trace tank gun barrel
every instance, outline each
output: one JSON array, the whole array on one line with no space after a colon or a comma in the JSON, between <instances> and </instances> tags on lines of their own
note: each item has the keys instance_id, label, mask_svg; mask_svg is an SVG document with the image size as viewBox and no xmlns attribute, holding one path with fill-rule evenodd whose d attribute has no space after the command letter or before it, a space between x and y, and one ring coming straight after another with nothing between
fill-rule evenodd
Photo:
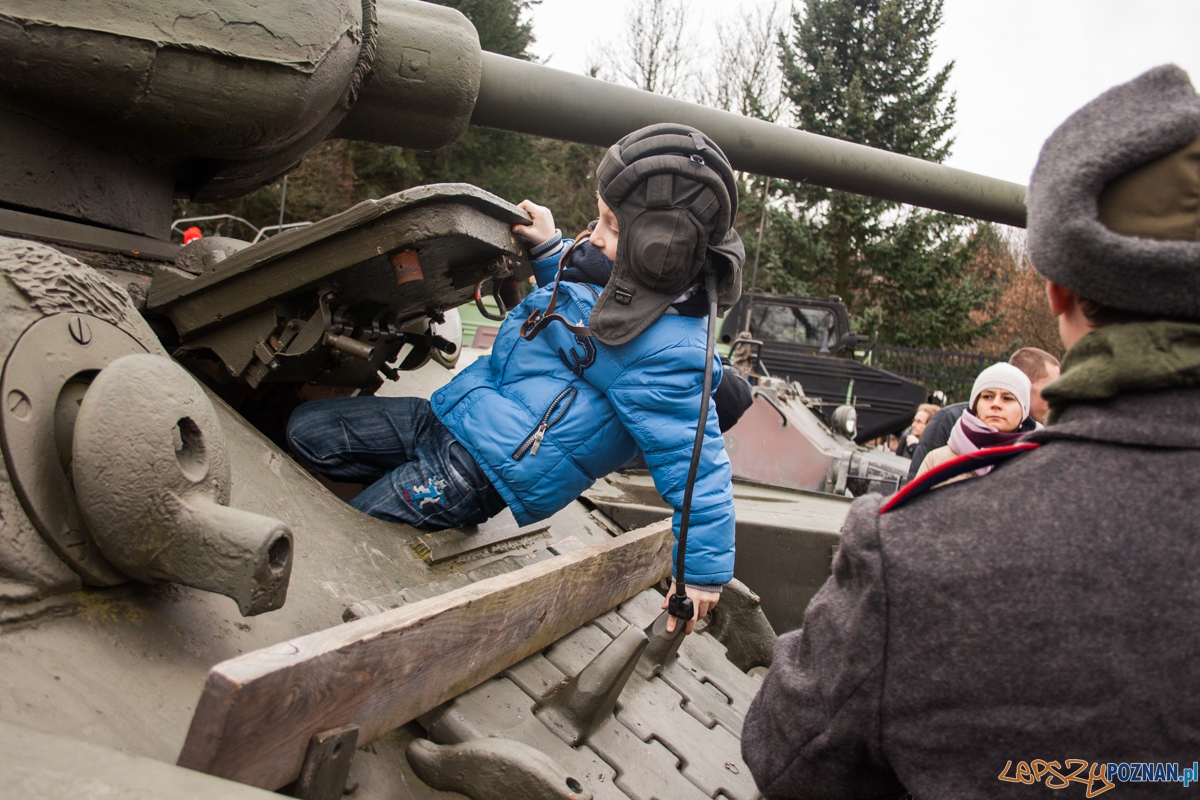
<instances>
[{"instance_id":1,"label":"tank gun barrel","mask_svg":"<svg viewBox=\"0 0 1200 800\"><path fill-rule=\"evenodd\" d=\"M784 180L797 181L1019 227L1025 227L1025 186L811 133L484 51L481 83L471 119L471 124L606 147L631 131L656 122L680 122L701 129L722 147L735 169Z\"/></svg>"}]
</instances>

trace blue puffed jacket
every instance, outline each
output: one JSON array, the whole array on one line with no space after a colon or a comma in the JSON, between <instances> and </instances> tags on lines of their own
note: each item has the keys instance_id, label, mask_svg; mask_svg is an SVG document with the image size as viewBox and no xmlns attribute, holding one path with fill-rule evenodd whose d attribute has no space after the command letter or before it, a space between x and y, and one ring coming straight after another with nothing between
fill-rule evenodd
<instances>
[{"instance_id":1,"label":"blue puffed jacket","mask_svg":"<svg viewBox=\"0 0 1200 800\"><path fill-rule=\"evenodd\" d=\"M587 336L576 336L560 323L552 323L530 342L521 338L519 328L534 309L546 310L553 286L543 285L512 310L501 327L490 357L475 362L432 396L433 411L472 455L523 526L550 516L573 501L596 480L628 462L640 447L660 495L673 507L676 537L698 417L706 352L706 319L666 315L628 344L612 347ZM733 578L735 525L731 466L725 450L712 397L690 517L686 559L687 584L715 589ZM556 311L573 322L586 323L602 288L582 283L562 282ZM553 274L547 262L557 263L557 255L534 263L539 279ZM719 383L721 363L714 364L714 388Z\"/></svg>"}]
</instances>

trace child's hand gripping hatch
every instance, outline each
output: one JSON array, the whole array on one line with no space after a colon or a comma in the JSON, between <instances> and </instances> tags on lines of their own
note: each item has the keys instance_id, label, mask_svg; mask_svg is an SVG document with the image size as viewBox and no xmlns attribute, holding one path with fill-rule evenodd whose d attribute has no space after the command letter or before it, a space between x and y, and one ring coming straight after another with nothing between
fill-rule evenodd
<instances>
[{"instance_id":1,"label":"child's hand gripping hatch","mask_svg":"<svg viewBox=\"0 0 1200 800\"><path fill-rule=\"evenodd\" d=\"M556 230L552 212L548 208L536 204L527 199L517 205L529 214L532 221L529 225L517 224L512 226L513 232L527 241L534 247L547 241L555 235Z\"/></svg>"}]
</instances>

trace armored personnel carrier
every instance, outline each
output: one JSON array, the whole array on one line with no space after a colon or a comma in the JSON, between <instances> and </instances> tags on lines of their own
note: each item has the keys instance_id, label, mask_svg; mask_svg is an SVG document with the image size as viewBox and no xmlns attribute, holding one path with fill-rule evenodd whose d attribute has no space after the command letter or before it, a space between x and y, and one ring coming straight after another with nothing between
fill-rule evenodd
<instances>
[{"instance_id":1,"label":"armored personnel carrier","mask_svg":"<svg viewBox=\"0 0 1200 800\"><path fill-rule=\"evenodd\" d=\"M863 443L905 427L925 395L923 386L854 359L854 351L864 338L852 333L847 309L836 296L823 299L781 296L755 292L744 295L726 315L719 340L729 347L733 365L753 382L755 401L734 430L727 432L725 438L735 477L781 487L856 496L876 491L887 494L898 490L907 476L909 461L879 446L868 448Z\"/></svg>"},{"instance_id":2,"label":"armored personnel carrier","mask_svg":"<svg viewBox=\"0 0 1200 800\"><path fill-rule=\"evenodd\" d=\"M509 230L524 214L508 202L466 185L421 186L255 244L209 238L180 249L168 240L172 196L217 200L245 193L283 175L328 136L431 149L453 142L470 123L604 145L649 122L671 120L699 126L723 146L736 168L1021 225L1023 188L481 52L475 30L458 12L410 0L101 0L82 4L0 0L0 398L0 742L0 780L15 797L254 797L278 790L297 797L647 798L754 797L755 787L737 752L741 721L778 630L790 629L827 570L848 500L745 484L738 489L740 579L729 589L704 633L686 638L665 635L657 583L670 572L671 528L638 476L610 476L553 518L524 529L504 515L473 531L419 532L359 515L309 475L273 442L292 405L310 396L379 391L385 380L432 392L439 382L418 369L435 353L455 349L436 327L448 309L528 275L528 257Z\"/></svg>"},{"instance_id":3,"label":"armored personnel carrier","mask_svg":"<svg viewBox=\"0 0 1200 800\"><path fill-rule=\"evenodd\" d=\"M847 309L838 297L816 298L755 293L745 295L727 314L721 329L721 342L728 344L749 339L753 344L753 354L747 354L751 365L767 375L798 383L819 413L832 424L834 410L849 403L856 409L854 430L849 437L861 443L900 431L910 423L918 405L926 400L926 389L918 383L854 359L856 348L870 338L852 332Z\"/></svg>"}]
</instances>

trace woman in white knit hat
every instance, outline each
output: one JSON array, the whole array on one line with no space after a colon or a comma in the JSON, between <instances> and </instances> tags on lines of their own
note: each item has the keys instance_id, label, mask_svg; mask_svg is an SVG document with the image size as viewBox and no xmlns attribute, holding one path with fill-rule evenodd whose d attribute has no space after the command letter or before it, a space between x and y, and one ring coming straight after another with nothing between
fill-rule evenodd
<instances>
[{"instance_id":1,"label":"woman in white knit hat","mask_svg":"<svg viewBox=\"0 0 1200 800\"><path fill-rule=\"evenodd\" d=\"M917 473L917 477L955 458L986 448L1013 444L1023 435L1042 426L1029 418L1031 387L1030 380L1022 371L1007 363L997 363L983 370L973 385L968 410L964 412L952 430L948 445L930 451ZM987 474L992 467L987 466L965 473L943 483L947 483Z\"/></svg>"}]
</instances>

